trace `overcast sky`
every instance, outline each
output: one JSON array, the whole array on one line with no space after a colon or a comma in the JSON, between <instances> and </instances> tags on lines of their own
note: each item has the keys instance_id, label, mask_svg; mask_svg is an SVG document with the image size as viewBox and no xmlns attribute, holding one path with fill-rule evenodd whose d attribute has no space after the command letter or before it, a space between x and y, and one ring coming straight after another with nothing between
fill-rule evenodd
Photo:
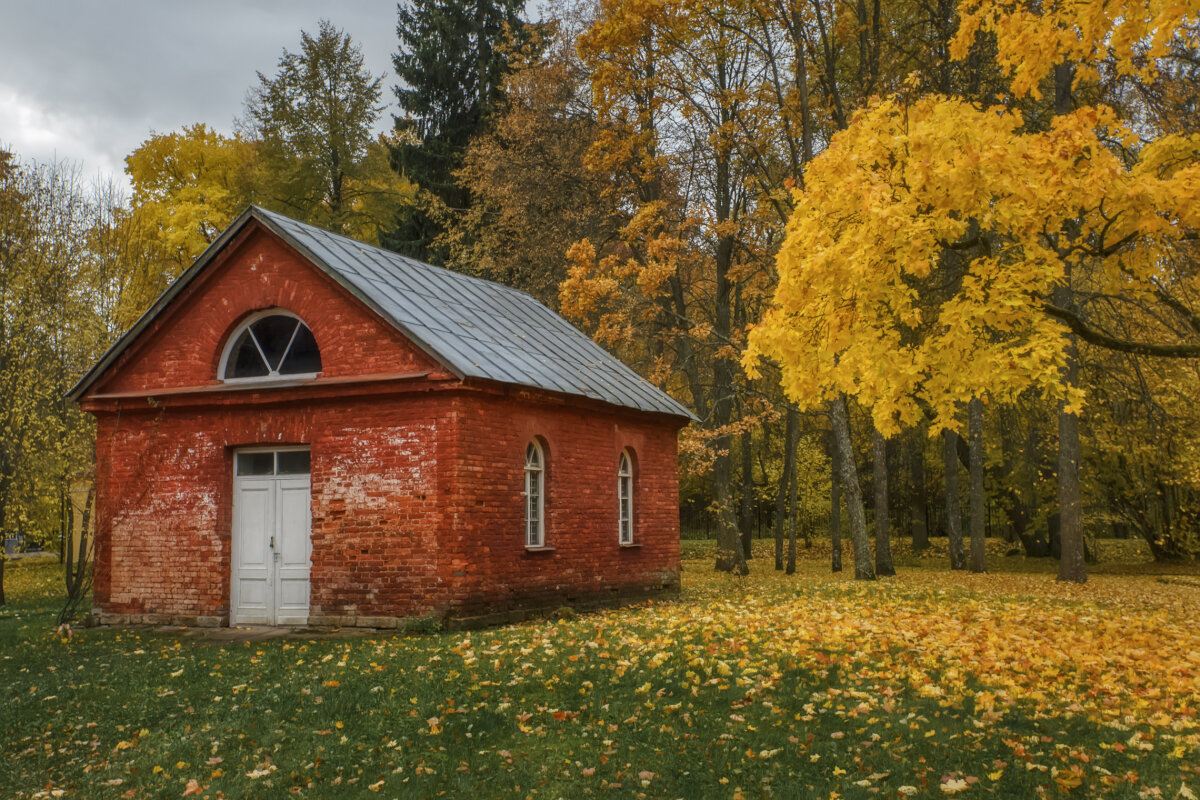
<instances>
[{"instance_id":1,"label":"overcast sky","mask_svg":"<svg viewBox=\"0 0 1200 800\"><path fill-rule=\"evenodd\" d=\"M395 78L389 61L396 48L396 0L105 0L0 0L0 145L12 149L24 160L68 159L78 162L87 176L113 176L124 182L124 158L153 132L166 133L202 121L224 133L231 133L234 118L241 115L246 90L256 82L256 71L273 75L283 48L298 51L301 29L315 32L319 18L328 18L361 45L367 67L376 75L385 73L383 102L388 102L379 127L390 126Z\"/></svg>"}]
</instances>

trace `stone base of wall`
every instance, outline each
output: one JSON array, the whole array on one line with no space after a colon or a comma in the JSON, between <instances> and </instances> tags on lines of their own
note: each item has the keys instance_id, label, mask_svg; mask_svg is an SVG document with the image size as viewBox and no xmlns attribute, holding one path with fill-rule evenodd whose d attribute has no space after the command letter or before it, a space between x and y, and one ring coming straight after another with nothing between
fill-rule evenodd
<instances>
[{"instance_id":1,"label":"stone base of wall","mask_svg":"<svg viewBox=\"0 0 1200 800\"><path fill-rule=\"evenodd\" d=\"M228 616L183 615L161 614L157 613L123 614L94 611L88 619L89 625L106 626L164 625L210 628L225 627L228 623Z\"/></svg>"},{"instance_id":2,"label":"stone base of wall","mask_svg":"<svg viewBox=\"0 0 1200 800\"><path fill-rule=\"evenodd\" d=\"M485 611L450 610L439 614L415 617L351 615L311 615L307 625L298 627L324 630L338 628L363 628L387 631L424 632L442 629L468 629L515 623L534 619L567 618L576 613L618 607L650 599L674 598L679 592L679 584L675 582L651 589L626 589L606 595L582 597L565 597L555 602ZM228 616L174 615L149 613L123 614L94 611L88 621L90 625L111 626L164 625L209 628L229 626Z\"/></svg>"}]
</instances>

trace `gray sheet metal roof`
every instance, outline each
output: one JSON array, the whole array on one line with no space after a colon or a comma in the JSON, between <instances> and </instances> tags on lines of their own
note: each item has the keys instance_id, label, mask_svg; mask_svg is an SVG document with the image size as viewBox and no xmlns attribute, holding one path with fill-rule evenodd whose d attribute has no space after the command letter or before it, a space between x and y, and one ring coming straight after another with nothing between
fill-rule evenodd
<instances>
[{"instance_id":1,"label":"gray sheet metal roof","mask_svg":"<svg viewBox=\"0 0 1200 800\"><path fill-rule=\"evenodd\" d=\"M634 372L557 314L524 292L421 262L252 206L222 235L70 393L77 398L131 341L251 217L259 220L447 368L464 379L481 379L593 398L613 405L695 419L687 408Z\"/></svg>"}]
</instances>

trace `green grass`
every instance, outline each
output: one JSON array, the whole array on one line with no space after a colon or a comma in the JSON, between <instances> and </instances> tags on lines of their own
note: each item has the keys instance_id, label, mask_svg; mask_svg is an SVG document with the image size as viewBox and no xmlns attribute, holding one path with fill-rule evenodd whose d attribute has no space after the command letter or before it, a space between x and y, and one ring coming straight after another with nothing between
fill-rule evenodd
<instances>
[{"instance_id":1,"label":"green grass","mask_svg":"<svg viewBox=\"0 0 1200 800\"><path fill-rule=\"evenodd\" d=\"M1152 681L1127 692L1117 663L1075 674L1071 654L1023 666L1044 671L1044 681L1020 676L1021 646L1007 663L970 663L945 630L986 630L990 636L1045 636L1048 648L1067 631L1112 617L1159 642L1145 659L1171 659L1197 645L1168 619L1173 602L1194 608L1196 588L1139 578L1099 578L1092 593L1049 596L1042 576L998 576L986 585L924 565L909 569L911 577L867 587L824 575L824 558L805 558L799 575L786 579L771 572L763 548L749 581L713 575L708 560L687 560L681 599L568 619L476 631L339 639L288 639L230 644L146 631L76 629L68 641L52 629L60 591L56 563L20 562L8 565L9 606L0 609L0 797L181 797L192 781L204 797L784 797L943 797L943 782L967 779L962 797L1106 796L1134 798L1153 788L1172 798L1195 774L1200 665L1163 674L1182 695L1167 702ZM942 612L953 624L906 639L896 634ZM1087 698L1082 688L1111 681L1113 693ZM1027 623L1045 606L1044 625Z\"/></svg>"}]
</instances>

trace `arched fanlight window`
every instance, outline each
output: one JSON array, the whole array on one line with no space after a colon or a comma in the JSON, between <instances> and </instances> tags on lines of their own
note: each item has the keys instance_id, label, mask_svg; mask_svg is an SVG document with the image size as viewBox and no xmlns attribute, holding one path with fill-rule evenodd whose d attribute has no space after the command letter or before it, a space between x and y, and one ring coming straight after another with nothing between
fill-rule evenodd
<instances>
[{"instance_id":1,"label":"arched fanlight window","mask_svg":"<svg viewBox=\"0 0 1200 800\"><path fill-rule=\"evenodd\" d=\"M529 443L526 450L524 467L525 499L525 542L527 547L544 547L544 484L545 464L543 452L539 444L535 441Z\"/></svg>"},{"instance_id":2,"label":"arched fanlight window","mask_svg":"<svg viewBox=\"0 0 1200 800\"><path fill-rule=\"evenodd\" d=\"M228 344L222 361L221 380L259 379L267 380L289 377L298 378L315 376L322 368L321 357L315 340L308 326L296 316L284 312L274 311L252 317L235 331Z\"/></svg>"},{"instance_id":3,"label":"arched fanlight window","mask_svg":"<svg viewBox=\"0 0 1200 800\"><path fill-rule=\"evenodd\" d=\"M631 460L627 451L622 451L619 458L618 471L618 513L619 543L625 545L633 543L633 473Z\"/></svg>"}]
</instances>

